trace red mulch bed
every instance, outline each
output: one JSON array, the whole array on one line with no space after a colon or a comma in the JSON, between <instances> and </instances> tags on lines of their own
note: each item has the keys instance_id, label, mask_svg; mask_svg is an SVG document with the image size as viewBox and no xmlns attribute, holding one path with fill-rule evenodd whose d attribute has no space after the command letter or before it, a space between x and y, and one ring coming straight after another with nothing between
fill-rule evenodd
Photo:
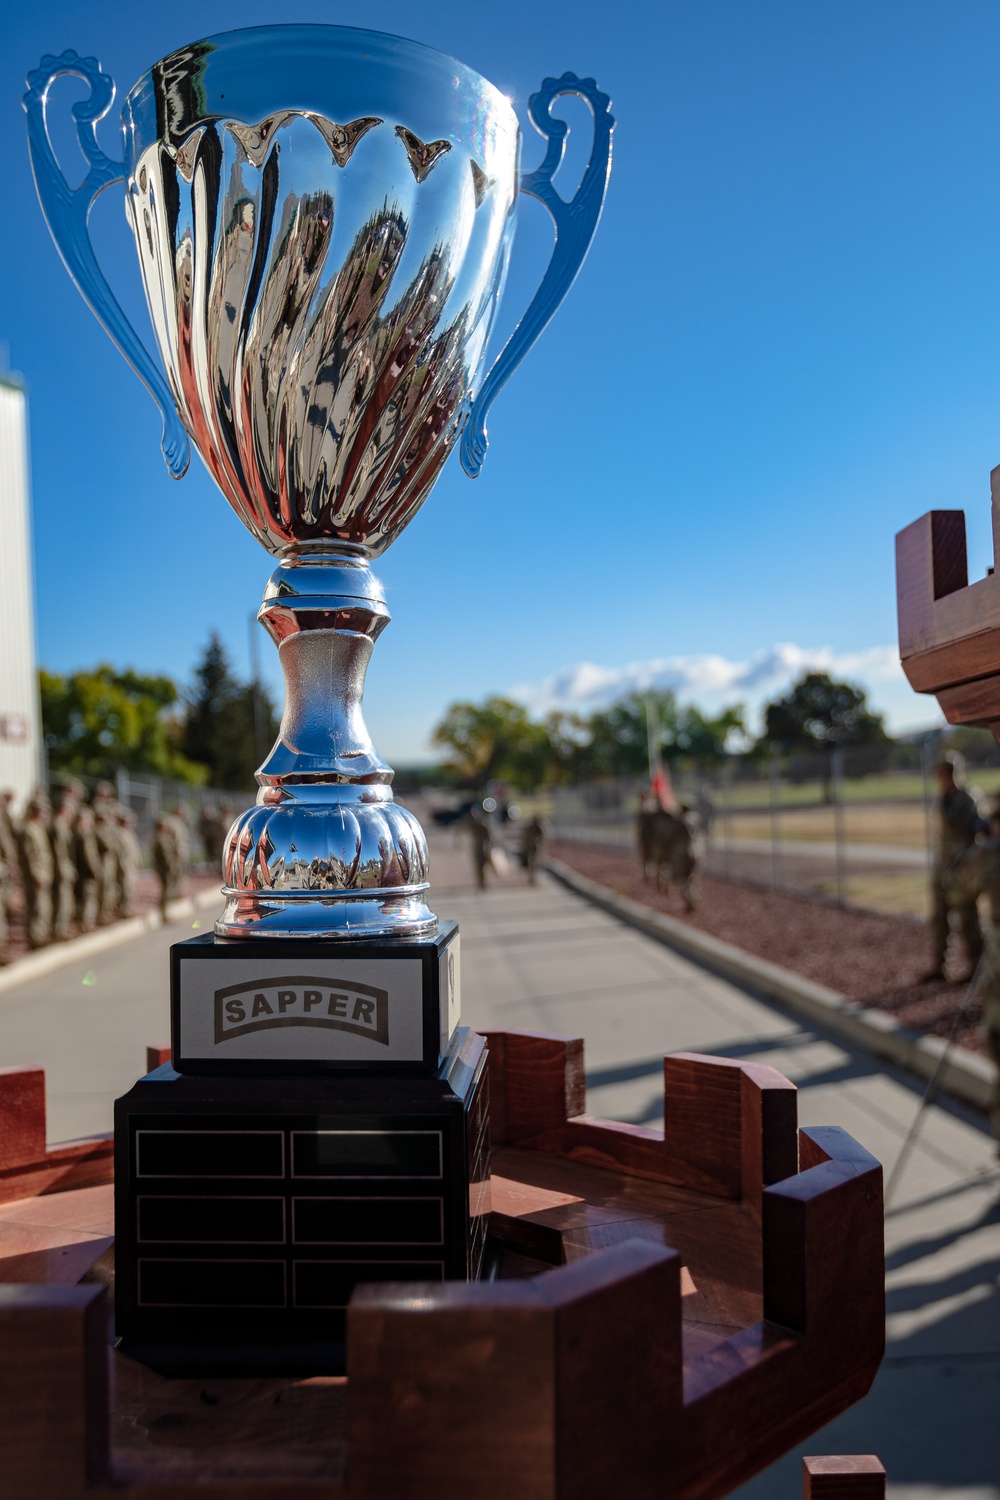
<instances>
[{"instance_id":1,"label":"red mulch bed","mask_svg":"<svg viewBox=\"0 0 1000 1500\"><path fill-rule=\"evenodd\" d=\"M677 893L661 894L643 881L637 858L617 850L572 842L552 841L545 851L582 875L614 891L872 1007L891 1013L904 1025L918 1032L948 1036L966 989L958 980L963 954L951 957L953 982L919 983L920 974L929 968L930 946L925 926L915 920L870 912L706 875L700 877L698 910L688 916ZM984 1050L980 1002L974 1002L955 1039L969 1050Z\"/></svg>"}]
</instances>

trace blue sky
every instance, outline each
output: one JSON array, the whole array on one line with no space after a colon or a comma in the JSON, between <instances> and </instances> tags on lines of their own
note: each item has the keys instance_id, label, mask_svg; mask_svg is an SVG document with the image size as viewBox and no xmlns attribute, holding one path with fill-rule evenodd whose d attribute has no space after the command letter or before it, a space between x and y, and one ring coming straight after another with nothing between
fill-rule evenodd
<instances>
[{"instance_id":1,"label":"blue sky","mask_svg":"<svg viewBox=\"0 0 1000 1500\"><path fill-rule=\"evenodd\" d=\"M1000 9L993 1L851 0L665 0L610 6L605 1L338 5L285 0L280 19L362 25L413 37L460 57L511 95L520 111L545 74L594 73L619 119L608 205L590 256L563 309L493 408L485 474L469 482L453 457L424 509L379 565L394 618L373 655L365 707L379 749L400 763L420 757L429 728L450 700L517 688L535 707L596 701L633 682L666 681L707 704L765 695L813 659L865 681L895 728L935 721L935 704L910 694L894 665L893 533L932 506L967 507L974 577L990 560L988 470L1000 460L1000 277L1000 112L995 108ZM45 51L94 53L119 82L118 102L152 61L202 34L276 19L273 4L177 0L169 6L52 0L4 20L0 53L0 183L7 231L0 241L0 335L30 391L40 661L59 671L106 660L187 677L212 626L246 671L248 624L271 566L196 461L183 483L171 482L160 460L156 409L69 283L38 210L24 146L23 77ZM100 200L91 223L108 277L144 334L149 328L118 187ZM525 203L503 310L507 327L527 304L549 251L545 211ZM261 660L277 683L273 649L262 635ZM541 155L529 125L525 165Z\"/></svg>"}]
</instances>

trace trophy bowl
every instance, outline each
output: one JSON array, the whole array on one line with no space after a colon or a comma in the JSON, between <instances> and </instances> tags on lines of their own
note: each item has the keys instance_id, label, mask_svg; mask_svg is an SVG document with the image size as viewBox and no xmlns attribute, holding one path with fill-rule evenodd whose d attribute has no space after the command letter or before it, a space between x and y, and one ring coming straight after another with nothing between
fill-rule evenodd
<instances>
[{"instance_id":1,"label":"trophy bowl","mask_svg":"<svg viewBox=\"0 0 1000 1500\"><path fill-rule=\"evenodd\" d=\"M219 936L410 937L432 934L437 921L426 905L428 849L416 818L392 799L392 771L373 749L360 708L372 643L390 618L371 565L417 513L457 440L466 472L479 474L486 452L486 414L499 389L546 324L579 270L600 217L610 168L613 119L593 81L565 73L532 96L528 112L548 146L540 168L521 175L519 122L507 97L468 67L421 44L362 30L321 26L275 26L226 33L184 47L155 64L129 91L122 110L123 158L106 157L95 132L114 100L114 83L93 58L47 57L27 79L28 143L40 199L54 240L80 291L161 407L164 457L175 478L186 472L190 440L240 519L278 561L258 616L277 646L287 694L278 740L257 774L258 802L234 821L223 854L226 908L215 929ZM95 195L122 180L163 375L124 316L96 263L86 228ZM490 329L502 292L521 192L542 200L556 223L554 254L530 307L484 380L482 374ZM91 97L72 108L89 173L78 189L68 187L51 148L45 116L51 82L69 72L90 83ZM565 147L566 126L549 108L564 93L583 96L595 117L593 153L572 202L563 201L551 183Z\"/></svg>"}]
</instances>

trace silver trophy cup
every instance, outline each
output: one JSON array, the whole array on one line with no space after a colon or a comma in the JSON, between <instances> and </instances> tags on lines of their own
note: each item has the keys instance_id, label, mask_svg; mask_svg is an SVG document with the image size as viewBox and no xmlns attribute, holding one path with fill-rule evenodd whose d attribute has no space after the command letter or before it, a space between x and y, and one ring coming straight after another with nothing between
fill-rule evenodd
<instances>
[{"instance_id":1,"label":"silver trophy cup","mask_svg":"<svg viewBox=\"0 0 1000 1500\"><path fill-rule=\"evenodd\" d=\"M485 415L497 392L551 317L581 265L600 217L610 168L613 120L592 79L548 79L528 104L532 122L548 143L542 167L519 175L520 132L514 110L497 88L455 60L410 41L338 27L282 26L231 32L187 46L157 63L133 86L122 109L123 160L108 159L97 143L96 126L113 105L114 84L93 58L44 57L25 98L31 158L40 200L55 242L79 290L161 407L164 457L175 478L188 468L189 438L239 517L277 561L258 616L278 647L287 695L278 740L257 774L258 801L231 826L224 853L226 907L215 929L220 936L351 937L432 935L426 842L415 817L392 800L392 771L374 750L362 717L362 686L374 641L389 620L382 588L370 567L418 511L457 440L466 472L477 475L486 453ZM90 206L103 187L122 180L164 377L127 321L97 265L86 230ZM542 200L556 223L554 255L529 309L483 381L486 344L503 286L521 191ZM87 80L92 95L72 108L89 175L75 191L62 178L45 121L49 87L63 73ZM566 125L549 114L554 98L581 95L594 113L594 146L578 190L567 204L551 185L564 150Z\"/></svg>"}]
</instances>

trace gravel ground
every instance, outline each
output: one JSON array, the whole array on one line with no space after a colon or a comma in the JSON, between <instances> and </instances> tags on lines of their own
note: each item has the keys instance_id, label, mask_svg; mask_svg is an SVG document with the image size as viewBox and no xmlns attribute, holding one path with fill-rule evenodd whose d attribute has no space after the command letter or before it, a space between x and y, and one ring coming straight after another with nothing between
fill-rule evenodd
<instances>
[{"instance_id":1,"label":"gravel ground","mask_svg":"<svg viewBox=\"0 0 1000 1500\"><path fill-rule=\"evenodd\" d=\"M916 1031L948 1036L967 989L959 980L964 954L950 956L952 982L919 983L930 963L929 939L924 924L907 917L888 916L707 875L700 878L698 909L688 916L677 893L661 894L643 881L636 857L612 849L566 841L548 842L545 852L599 884L859 1001L895 1015L902 1024ZM975 1001L957 1033L957 1043L971 1050L982 1051L981 1005Z\"/></svg>"}]
</instances>

